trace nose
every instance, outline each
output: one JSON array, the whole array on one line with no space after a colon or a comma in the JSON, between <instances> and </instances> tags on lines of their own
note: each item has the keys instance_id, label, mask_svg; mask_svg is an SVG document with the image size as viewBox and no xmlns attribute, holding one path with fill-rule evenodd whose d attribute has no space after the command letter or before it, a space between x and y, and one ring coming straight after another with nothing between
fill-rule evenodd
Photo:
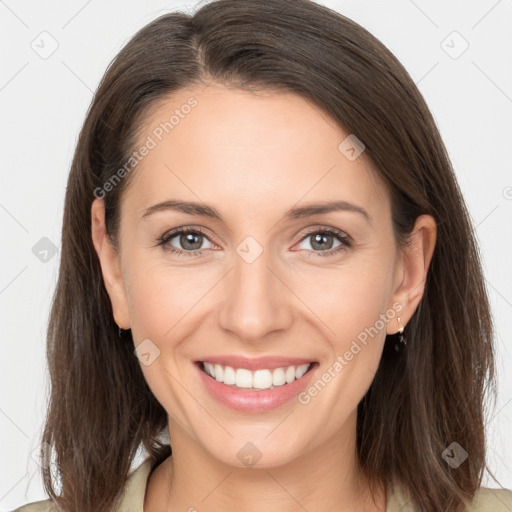
<instances>
[{"instance_id":1,"label":"nose","mask_svg":"<svg viewBox=\"0 0 512 512\"><path fill-rule=\"evenodd\" d=\"M276 264L272 265L270 253L264 250L255 260L251 261L238 253L234 255L234 267L225 278L225 284L222 291L225 299L222 303L218 312L218 321L221 328L232 333L242 340L254 342L263 339L271 333L285 330L290 327L293 319L293 302L294 295L287 285L285 277Z\"/></svg>"}]
</instances>

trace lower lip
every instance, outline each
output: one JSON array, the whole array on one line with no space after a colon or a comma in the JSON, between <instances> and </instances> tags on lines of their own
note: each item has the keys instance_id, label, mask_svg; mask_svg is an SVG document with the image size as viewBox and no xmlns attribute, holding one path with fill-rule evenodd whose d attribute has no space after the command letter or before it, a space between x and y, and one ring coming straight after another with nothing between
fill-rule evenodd
<instances>
[{"instance_id":1,"label":"lower lip","mask_svg":"<svg viewBox=\"0 0 512 512\"><path fill-rule=\"evenodd\" d=\"M204 372L201 367L203 363L196 363L195 366L202 380L210 394L222 404L232 409L244 412L253 413L263 412L274 409L288 402L295 397L305 389L309 383L318 366L318 363L313 363L306 373L301 378L289 383L270 389L258 391L237 389L219 382Z\"/></svg>"}]
</instances>

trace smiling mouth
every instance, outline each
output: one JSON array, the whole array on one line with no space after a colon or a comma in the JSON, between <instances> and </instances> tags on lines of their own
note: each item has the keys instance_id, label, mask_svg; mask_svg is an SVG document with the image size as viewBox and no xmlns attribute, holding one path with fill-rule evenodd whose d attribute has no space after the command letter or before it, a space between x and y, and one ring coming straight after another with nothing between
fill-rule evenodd
<instances>
[{"instance_id":1,"label":"smiling mouth","mask_svg":"<svg viewBox=\"0 0 512 512\"><path fill-rule=\"evenodd\" d=\"M235 368L231 366L210 363L203 361L195 362L204 373L214 380L234 389L253 391L262 391L275 389L284 386L302 378L307 373L317 366L318 362L313 361L302 365L289 365L271 369L263 369L251 370L243 368Z\"/></svg>"}]
</instances>

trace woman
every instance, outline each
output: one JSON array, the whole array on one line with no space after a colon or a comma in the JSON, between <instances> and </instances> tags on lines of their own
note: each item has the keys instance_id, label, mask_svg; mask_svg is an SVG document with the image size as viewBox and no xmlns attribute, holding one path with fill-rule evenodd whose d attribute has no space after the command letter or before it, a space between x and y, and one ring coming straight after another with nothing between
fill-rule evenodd
<instances>
[{"instance_id":1,"label":"woman","mask_svg":"<svg viewBox=\"0 0 512 512\"><path fill-rule=\"evenodd\" d=\"M123 48L105 74L84 123L69 176L63 224L61 268L47 337L52 390L41 450L45 488L51 499L21 507L22 511L246 511L407 511L512 510L512 492L480 487L485 466L484 393L495 384L492 320L472 225L438 129L420 93L398 60L366 30L343 16L307 0L221 0L204 5L195 15L167 14L147 25ZM147 460L129 475L139 447L146 449Z\"/></svg>"}]
</instances>

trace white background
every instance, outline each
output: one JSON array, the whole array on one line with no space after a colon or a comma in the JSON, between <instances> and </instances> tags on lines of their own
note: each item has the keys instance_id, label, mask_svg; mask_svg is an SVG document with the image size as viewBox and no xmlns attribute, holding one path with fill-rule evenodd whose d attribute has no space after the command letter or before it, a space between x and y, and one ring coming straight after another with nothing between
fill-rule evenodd
<instances>
[{"instance_id":1,"label":"white background","mask_svg":"<svg viewBox=\"0 0 512 512\"><path fill-rule=\"evenodd\" d=\"M160 14L180 8L192 12L193 2L115 0L32 1L0 0L0 136L1 152L0 223L3 243L0 255L0 322L2 333L0 380L0 510L10 510L26 502L44 498L37 464L30 455L37 448L44 415L47 380L44 347L48 310L57 275L59 252L45 264L34 255L31 248L44 236L59 246L65 184L76 140L93 92L110 61L135 32ZM419 87L433 113L450 154L477 231L496 323L500 395L494 415L488 420L490 466L504 487L512 488L512 419L512 351L509 337L512 327L512 285L511 268L512 228L512 176L510 158L512 143L512 0L447 1L435 0L364 0L327 0L323 3L358 22L379 38L402 62ZM44 60L31 47L46 36L46 48L51 48L49 36L39 35L46 30L59 45L55 52ZM452 58L463 49L464 39L470 47L457 58ZM484 486L497 487L495 482L485 477Z\"/></svg>"}]
</instances>

